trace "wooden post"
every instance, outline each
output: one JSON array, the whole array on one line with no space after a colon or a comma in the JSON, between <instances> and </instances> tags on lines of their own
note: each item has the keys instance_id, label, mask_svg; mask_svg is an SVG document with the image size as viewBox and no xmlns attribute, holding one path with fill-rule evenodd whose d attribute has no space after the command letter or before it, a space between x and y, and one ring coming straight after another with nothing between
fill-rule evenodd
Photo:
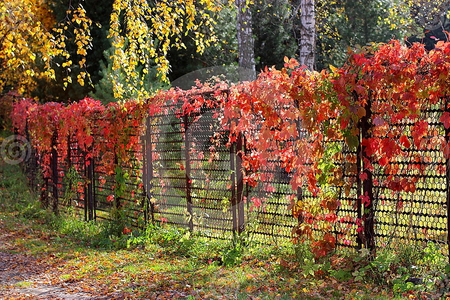
<instances>
[{"instance_id":1,"label":"wooden post","mask_svg":"<svg viewBox=\"0 0 450 300\"><path fill-rule=\"evenodd\" d=\"M245 210L243 198L244 192L243 172L242 159L243 142L243 138L241 133L239 133L235 142L231 144L230 149L231 190L231 205L233 224L233 234L241 234L245 229Z\"/></svg>"},{"instance_id":2,"label":"wooden post","mask_svg":"<svg viewBox=\"0 0 450 300\"><path fill-rule=\"evenodd\" d=\"M88 192L89 173L88 171L86 157L87 153L83 151L83 156L84 160L83 164L84 176L85 181L84 188L84 220L87 221L89 220L88 207Z\"/></svg>"},{"instance_id":3,"label":"wooden post","mask_svg":"<svg viewBox=\"0 0 450 300\"><path fill-rule=\"evenodd\" d=\"M447 244L449 255L448 259L450 264L450 160L447 156L446 161L446 195L447 215ZM449 145L450 139L449 135L450 133L450 129L446 129L445 132L445 136L446 144Z\"/></svg>"}]
</instances>

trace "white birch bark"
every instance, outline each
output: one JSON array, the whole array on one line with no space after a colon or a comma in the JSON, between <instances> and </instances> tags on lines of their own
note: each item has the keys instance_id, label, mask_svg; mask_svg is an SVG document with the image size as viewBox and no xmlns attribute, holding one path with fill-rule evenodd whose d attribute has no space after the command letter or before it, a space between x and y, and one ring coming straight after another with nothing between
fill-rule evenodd
<instances>
[{"instance_id":1,"label":"white birch bark","mask_svg":"<svg viewBox=\"0 0 450 300\"><path fill-rule=\"evenodd\" d=\"M246 4L247 0L236 0L237 14L237 38L238 42L239 62L239 81L254 81L256 78L255 62L254 53L254 43L252 27L252 17L250 8Z\"/></svg>"},{"instance_id":2,"label":"white birch bark","mask_svg":"<svg viewBox=\"0 0 450 300\"><path fill-rule=\"evenodd\" d=\"M309 70L314 70L315 58L316 37L315 14L315 0L300 0L300 32L299 55L299 61L300 65L305 65Z\"/></svg>"}]
</instances>

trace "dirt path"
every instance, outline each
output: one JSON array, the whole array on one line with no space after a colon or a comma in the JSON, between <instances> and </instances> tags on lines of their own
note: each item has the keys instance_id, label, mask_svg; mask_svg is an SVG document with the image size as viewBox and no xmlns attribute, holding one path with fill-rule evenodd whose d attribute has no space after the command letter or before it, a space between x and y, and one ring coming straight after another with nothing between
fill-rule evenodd
<instances>
[{"instance_id":1,"label":"dirt path","mask_svg":"<svg viewBox=\"0 0 450 300\"><path fill-rule=\"evenodd\" d=\"M50 275L52 270L52 266L34 257L4 252L0 252L0 295L1 299L78 299L82 300L95 299L101 299L85 293L77 293L69 292L68 288L60 284L54 284Z\"/></svg>"},{"instance_id":2,"label":"dirt path","mask_svg":"<svg viewBox=\"0 0 450 300\"><path fill-rule=\"evenodd\" d=\"M11 231L2 226L2 222L0 218L0 300L15 299L69 299L84 300L125 299L119 295L111 295L103 296L94 289L94 294L87 293L82 290L89 286L89 283L82 282L64 281L61 276L61 272L58 268L61 263L50 254L50 256L36 257L26 253L23 249L17 246L14 242L21 238L26 238L26 233L22 228L15 231Z\"/></svg>"}]
</instances>

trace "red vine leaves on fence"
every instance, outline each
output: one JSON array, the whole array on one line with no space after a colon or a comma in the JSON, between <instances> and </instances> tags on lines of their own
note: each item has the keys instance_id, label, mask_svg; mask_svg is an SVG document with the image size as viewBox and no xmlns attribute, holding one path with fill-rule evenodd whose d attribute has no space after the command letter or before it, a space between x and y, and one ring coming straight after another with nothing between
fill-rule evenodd
<instances>
[{"instance_id":1,"label":"red vine leaves on fence","mask_svg":"<svg viewBox=\"0 0 450 300\"><path fill-rule=\"evenodd\" d=\"M286 59L285 69L277 70L272 68L264 70L256 81L230 86L223 84L198 86L189 91L173 89L161 92L144 102L131 101L105 106L89 98L66 106L54 103L38 105L27 100L16 103L13 115L14 126L22 132L27 119L32 142L42 157L40 161L47 173L53 135L57 133L59 151L67 152L67 137L74 139L80 149L100 160L105 171L112 174L118 164L130 162L127 152L139 149L146 116L164 113L164 103L180 103L179 115L198 116L202 107L213 108L215 116L221 121L222 129L229 131L228 144L234 143L241 133L245 138L248 152L242 154L246 183L254 186L261 182L270 181L272 173L266 171L275 168L282 168L291 174L292 197L292 214L300 223L293 229L296 239L312 239L317 256L325 255L333 249L337 242L348 243L349 234L360 233L367 216L359 217L338 215L340 194L351 194L357 181L373 180L373 184L386 187L393 192L414 192L420 175L424 174L426 157L413 154L415 150L438 149L449 159L450 153L446 132L450 126L449 105L446 101L450 90L450 43L439 42L434 50L427 52L419 43L406 48L396 40L386 44L353 53L344 67L332 71L310 72L292 59ZM439 120L444 128L439 128L428 119L423 119L423 113L432 108L444 111ZM362 206L369 208L374 199L369 193L358 195ZM383 180L372 179L371 173L377 168L386 174ZM307 190L311 197L297 198L299 189ZM337 236L330 234L336 225L340 228ZM363 122L367 128L364 137L361 130ZM412 162L406 167L400 167L400 162ZM362 162L361 169L357 166L358 160ZM356 210L358 203L352 203Z\"/></svg>"}]
</instances>

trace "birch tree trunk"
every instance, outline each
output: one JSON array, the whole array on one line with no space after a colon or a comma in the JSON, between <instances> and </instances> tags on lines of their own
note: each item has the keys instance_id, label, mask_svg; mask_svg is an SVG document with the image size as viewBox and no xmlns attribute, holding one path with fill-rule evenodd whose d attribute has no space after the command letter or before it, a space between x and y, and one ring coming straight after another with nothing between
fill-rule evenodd
<instances>
[{"instance_id":1,"label":"birch tree trunk","mask_svg":"<svg viewBox=\"0 0 450 300\"><path fill-rule=\"evenodd\" d=\"M252 27L252 18L251 11L247 4L246 5L247 0L236 0L237 14L237 38L238 42L239 62L239 81L254 81L256 78L255 62L254 53L254 43Z\"/></svg>"},{"instance_id":2,"label":"birch tree trunk","mask_svg":"<svg viewBox=\"0 0 450 300\"><path fill-rule=\"evenodd\" d=\"M314 70L315 58L316 37L315 18L315 0L300 0L300 30L299 53L299 61L300 65L306 65L310 70Z\"/></svg>"}]
</instances>

